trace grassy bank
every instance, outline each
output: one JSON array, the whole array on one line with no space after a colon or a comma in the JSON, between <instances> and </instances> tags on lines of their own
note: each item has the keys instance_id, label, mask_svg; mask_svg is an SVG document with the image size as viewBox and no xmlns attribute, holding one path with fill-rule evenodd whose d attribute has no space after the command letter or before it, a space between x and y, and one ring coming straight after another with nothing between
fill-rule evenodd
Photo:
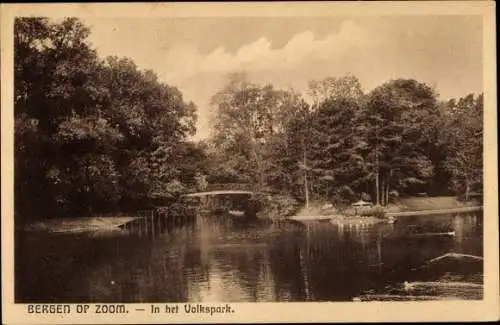
<instances>
[{"instance_id":1,"label":"grassy bank","mask_svg":"<svg viewBox=\"0 0 500 325\"><path fill-rule=\"evenodd\" d=\"M356 215L375 216L382 216L374 212L378 207L371 208L355 209L349 206L339 207L327 206L327 202L321 201L314 201L310 203L308 208L301 206L296 200L289 196L280 194L260 198L262 206L257 216L262 219L279 219L294 215L306 220L314 220L335 218L342 221L344 217L351 217ZM415 215L422 211L422 213L431 214L462 212L471 211L481 206L481 202L475 201L463 202L454 197L427 197L423 198L403 198L381 209L382 215L389 216ZM28 226L26 230L56 233L78 233L82 232L111 231L121 225L136 219L137 217L125 215L107 215L84 218L62 218L39 221Z\"/></svg>"},{"instance_id":2,"label":"grassy bank","mask_svg":"<svg viewBox=\"0 0 500 325\"><path fill-rule=\"evenodd\" d=\"M460 213L464 213L469 212L478 211L482 210L482 206L470 206L468 207L455 208L439 209L427 210L409 211L391 212L385 213L385 216L390 217L410 216L421 215L436 215L441 214Z\"/></svg>"},{"instance_id":3,"label":"grassy bank","mask_svg":"<svg viewBox=\"0 0 500 325\"><path fill-rule=\"evenodd\" d=\"M299 202L292 197L288 195L282 194L275 194L265 197L259 198L261 206L261 210L257 213L257 217L263 219L271 219L282 218L293 214L297 212L300 208Z\"/></svg>"},{"instance_id":4,"label":"grassy bank","mask_svg":"<svg viewBox=\"0 0 500 325\"><path fill-rule=\"evenodd\" d=\"M422 211L442 211L447 210L454 211L468 211L468 208L482 206L482 202L474 200L465 202L460 200L455 197L447 196L442 196L438 197L416 197L402 198L380 209L387 215L402 215ZM296 214L298 216L323 216L330 215L353 216L357 214L365 214L370 215L378 208L374 207L360 208L356 209L351 206L328 206L328 202L322 201L315 201L310 203L308 208L304 207L299 210Z\"/></svg>"},{"instance_id":5,"label":"grassy bank","mask_svg":"<svg viewBox=\"0 0 500 325\"><path fill-rule=\"evenodd\" d=\"M414 211L429 210L446 209L450 209L468 207L482 205L482 202L474 200L469 201L465 202L460 200L455 197L443 196L438 197L411 198L404 198L400 200L396 204L401 210L399 211Z\"/></svg>"},{"instance_id":6,"label":"grassy bank","mask_svg":"<svg viewBox=\"0 0 500 325\"><path fill-rule=\"evenodd\" d=\"M30 231L36 231L54 233L76 233L92 231L107 231L115 229L121 225L129 222L137 218L137 217L121 215L107 215L105 216L100 216L80 218L61 218L44 220L28 225L25 230Z\"/></svg>"}]
</instances>

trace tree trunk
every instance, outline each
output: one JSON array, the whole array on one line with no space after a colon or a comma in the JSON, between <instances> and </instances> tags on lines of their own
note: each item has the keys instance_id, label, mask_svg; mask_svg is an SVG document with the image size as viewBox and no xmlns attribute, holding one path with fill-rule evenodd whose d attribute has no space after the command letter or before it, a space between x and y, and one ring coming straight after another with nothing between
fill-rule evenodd
<instances>
[{"instance_id":1,"label":"tree trunk","mask_svg":"<svg viewBox=\"0 0 500 325\"><path fill-rule=\"evenodd\" d=\"M390 204L389 203L389 176L386 181L386 205Z\"/></svg>"},{"instance_id":2,"label":"tree trunk","mask_svg":"<svg viewBox=\"0 0 500 325\"><path fill-rule=\"evenodd\" d=\"M375 175L376 181L376 205L379 205L380 203L380 195L379 178L379 163L378 156L378 152L376 149L376 177Z\"/></svg>"},{"instance_id":3,"label":"tree trunk","mask_svg":"<svg viewBox=\"0 0 500 325\"><path fill-rule=\"evenodd\" d=\"M385 206L385 179L383 175L382 174L381 185L381 205Z\"/></svg>"},{"instance_id":4,"label":"tree trunk","mask_svg":"<svg viewBox=\"0 0 500 325\"><path fill-rule=\"evenodd\" d=\"M260 163L260 168L259 166L260 171L259 174L260 172L259 184L260 182L259 186L262 190L264 186L264 174L262 166L262 163Z\"/></svg>"},{"instance_id":5,"label":"tree trunk","mask_svg":"<svg viewBox=\"0 0 500 325\"><path fill-rule=\"evenodd\" d=\"M470 183L468 179L466 179L465 182L465 201L468 201L469 199L470 187Z\"/></svg>"},{"instance_id":6,"label":"tree trunk","mask_svg":"<svg viewBox=\"0 0 500 325\"><path fill-rule=\"evenodd\" d=\"M252 142L254 154L257 166L258 178L257 183L258 181L258 185L259 191L263 189L265 182L265 178L263 164L262 149L262 145L258 139L254 136L254 140Z\"/></svg>"},{"instance_id":7,"label":"tree trunk","mask_svg":"<svg viewBox=\"0 0 500 325\"><path fill-rule=\"evenodd\" d=\"M305 145L304 147L303 156L304 174L304 184L305 190L306 208L310 207L309 206L309 189L307 175L307 167L306 152Z\"/></svg>"},{"instance_id":8,"label":"tree trunk","mask_svg":"<svg viewBox=\"0 0 500 325\"><path fill-rule=\"evenodd\" d=\"M258 161L259 175L259 187L261 190L264 186L265 181L264 176L263 160L261 154L261 149L260 144L259 144L257 156Z\"/></svg>"}]
</instances>

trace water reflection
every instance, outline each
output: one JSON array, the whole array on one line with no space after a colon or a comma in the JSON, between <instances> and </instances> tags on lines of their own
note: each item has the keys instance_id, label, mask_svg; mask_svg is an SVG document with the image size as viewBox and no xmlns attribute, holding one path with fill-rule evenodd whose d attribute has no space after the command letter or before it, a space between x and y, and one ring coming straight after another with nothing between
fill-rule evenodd
<instances>
[{"instance_id":1,"label":"water reflection","mask_svg":"<svg viewBox=\"0 0 500 325\"><path fill-rule=\"evenodd\" d=\"M16 253L16 300L20 302L62 301L117 302L255 302L288 301L348 301L363 293L384 292L420 275L414 271L428 260L450 252L464 253L482 256L482 217L477 214L429 216L400 218L395 224L361 225L335 225L328 222L260 224L247 226L222 218L198 214L195 221L178 225L165 232L155 231L154 236L142 237L137 235L92 237L84 235L58 236L33 235L24 238ZM425 231L452 230L455 236L408 237L408 227L417 226ZM425 274L431 279L449 271L436 268ZM451 271L470 272L462 264ZM482 267L471 270L477 274L482 272Z\"/></svg>"}]
</instances>

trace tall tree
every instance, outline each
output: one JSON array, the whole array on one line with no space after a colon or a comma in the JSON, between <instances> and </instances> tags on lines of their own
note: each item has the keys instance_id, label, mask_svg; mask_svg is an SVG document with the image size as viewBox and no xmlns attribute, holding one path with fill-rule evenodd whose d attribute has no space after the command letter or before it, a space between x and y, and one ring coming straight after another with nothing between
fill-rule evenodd
<instances>
[{"instance_id":1,"label":"tall tree","mask_svg":"<svg viewBox=\"0 0 500 325\"><path fill-rule=\"evenodd\" d=\"M476 97L471 93L465 97L461 98L457 101L449 101L445 115L446 126L443 130L443 135L446 140L447 150L446 164L448 171L452 174L450 187L456 193L462 193L467 201L469 198L469 193L473 190L482 190L483 154L483 94Z\"/></svg>"},{"instance_id":2,"label":"tall tree","mask_svg":"<svg viewBox=\"0 0 500 325\"><path fill-rule=\"evenodd\" d=\"M90 30L74 17L55 22L42 18L18 18L15 22L15 151L15 200L16 214L23 218L34 217L87 214L97 211L108 211L128 205L134 206L149 195L158 191L169 192L179 181L179 171L175 157L179 147L189 134L193 134L196 117L194 104L184 102L181 93L175 88L161 83L152 71L141 72L130 59L109 58L104 63L86 41Z\"/></svg>"},{"instance_id":3,"label":"tall tree","mask_svg":"<svg viewBox=\"0 0 500 325\"><path fill-rule=\"evenodd\" d=\"M352 140L352 144L359 141L358 131L353 131L357 126L360 108L363 102L364 94L359 80L351 74L337 78L330 77L322 80L313 80L309 82L308 94L312 100L312 105L306 113L307 117L298 117L304 121L301 129L301 133L306 142L302 144L305 170L310 173L310 187L315 190L317 196L320 192L327 196L334 195L328 191L334 186L347 192L352 192L352 189L341 181L335 185L334 175L340 167L335 164L335 160L340 151L334 148L341 144L335 143L336 139L342 139L346 136L350 137L348 141ZM345 151L346 156L353 153ZM307 161L306 156L312 161ZM350 131L346 134L348 127ZM334 196L339 196L337 192Z\"/></svg>"},{"instance_id":4,"label":"tall tree","mask_svg":"<svg viewBox=\"0 0 500 325\"><path fill-rule=\"evenodd\" d=\"M239 172L242 180L248 180L260 188L267 186L271 182L268 178L276 166L272 160L271 148L276 144L273 139L280 136L284 131L288 116L287 112L291 112L298 101L295 93L275 89L270 85L264 86L248 82L243 75L232 75L226 87L212 97L212 103L216 110L213 141L219 153L227 159L225 165Z\"/></svg>"},{"instance_id":5,"label":"tall tree","mask_svg":"<svg viewBox=\"0 0 500 325\"><path fill-rule=\"evenodd\" d=\"M328 77L321 80L312 80L309 82L308 95L312 98L313 108L319 108L322 102L327 100L344 99L361 100L364 94L361 84L358 78L349 74L341 77Z\"/></svg>"},{"instance_id":6,"label":"tall tree","mask_svg":"<svg viewBox=\"0 0 500 325\"><path fill-rule=\"evenodd\" d=\"M308 149L313 140L312 135L312 117L311 106L302 99L299 99L294 106L293 112L289 114L289 119L286 126L284 140L286 144L282 161L282 165L286 173L296 180L290 184L296 195L305 199L306 207L309 205L310 184L309 179L311 172L308 160ZM304 190L299 190L299 188Z\"/></svg>"},{"instance_id":7,"label":"tall tree","mask_svg":"<svg viewBox=\"0 0 500 325\"><path fill-rule=\"evenodd\" d=\"M120 138L115 129L95 113L103 106L103 90L95 81L96 67L100 64L96 54L85 42L90 30L73 17L56 24L44 18L18 18L15 22L15 111L16 125L30 125L30 128L20 127L15 129L16 153L15 157L16 199L16 208L24 217L39 214L41 205L46 213L50 215L61 209L66 210L70 208L70 202L86 203L91 197L99 196L105 187L110 198L116 199L116 172L114 164L106 152ZM84 161L95 163L103 174L97 181L95 172L84 166ZM108 142L99 141L101 137L107 138ZM29 201L33 204L21 204Z\"/></svg>"},{"instance_id":8,"label":"tall tree","mask_svg":"<svg viewBox=\"0 0 500 325\"><path fill-rule=\"evenodd\" d=\"M388 82L374 89L368 96L365 113L366 129L366 139L371 149L368 156L375 185L375 194L377 204L388 204L390 188L409 193L419 190L423 186L429 183L433 175L433 165L429 158L429 149L435 140L435 122L439 116L439 110L436 99L436 95L432 88L424 84L411 79L396 79Z\"/></svg>"},{"instance_id":9,"label":"tall tree","mask_svg":"<svg viewBox=\"0 0 500 325\"><path fill-rule=\"evenodd\" d=\"M150 195L169 195L169 189L176 187L181 178L178 157L183 148L182 144L188 135L192 135L195 131L194 126L196 120L195 107L193 103L185 103L179 90L174 87L161 83L153 71L140 71L132 60L124 58L108 57L103 65L101 77L101 81L110 96L106 111L101 112L103 116L113 122L125 139L118 148L116 155L117 163L123 176L121 180L125 202L146 201Z\"/></svg>"},{"instance_id":10,"label":"tall tree","mask_svg":"<svg viewBox=\"0 0 500 325\"><path fill-rule=\"evenodd\" d=\"M332 98L324 101L314 115L312 136L314 140L310 147L310 163L313 173L316 177L317 188L329 198L342 199L353 199L362 191L367 172L363 155L366 145L363 135L360 120L362 107L360 102L352 98L342 98L336 99Z\"/></svg>"}]
</instances>

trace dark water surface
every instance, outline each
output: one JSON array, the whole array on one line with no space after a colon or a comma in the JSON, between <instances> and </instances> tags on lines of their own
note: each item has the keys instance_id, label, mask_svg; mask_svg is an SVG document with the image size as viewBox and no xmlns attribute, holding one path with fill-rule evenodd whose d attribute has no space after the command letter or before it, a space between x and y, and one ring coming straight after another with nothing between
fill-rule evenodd
<instances>
[{"instance_id":1,"label":"dark water surface","mask_svg":"<svg viewBox=\"0 0 500 325\"><path fill-rule=\"evenodd\" d=\"M432 281L444 277L452 278L457 274L466 275L470 281L482 283L482 266L462 264L416 270L429 260L450 252L482 256L482 212L452 215L400 217L395 224L382 224L367 226L339 226L326 222L295 223L249 225L239 225L221 221L209 216L198 216L196 222L183 225L153 237L116 233L104 235L56 235L26 234L19 238L16 248L16 302L262 302L285 301L349 301L362 294L371 293L383 294L393 292L405 281ZM455 230L455 236L414 236L413 234Z\"/></svg>"}]
</instances>

